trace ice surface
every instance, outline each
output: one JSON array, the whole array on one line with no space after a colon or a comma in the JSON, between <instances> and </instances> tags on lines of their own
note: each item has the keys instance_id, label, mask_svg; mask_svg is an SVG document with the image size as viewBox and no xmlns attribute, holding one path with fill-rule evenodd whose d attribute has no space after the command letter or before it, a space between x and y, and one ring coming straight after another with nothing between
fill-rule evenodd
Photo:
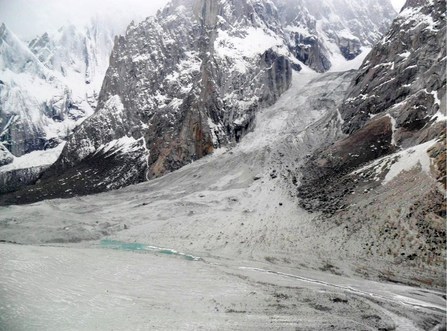
<instances>
[{"instance_id":1,"label":"ice surface","mask_svg":"<svg viewBox=\"0 0 447 331\"><path fill-rule=\"evenodd\" d=\"M318 272L309 272L306 279L283 267L279 273L262 268L264 263L250 268L244 262L236 263L216 260L202 261L189 261L175 257L101 249L86 249L59 247L36 247L1 244L0 257L4 262L0 265L0 298L0 327L5 330L137 330L196 330L202 328L208 330L282 330L297 326L306 329L350 329L354 326L361 326L366 330L373 330L368 319L362 319L360 315L381 316L381 324L402 331L420 330L409 318L393 312L393 306L400 305L420 316L421 312L444 309L437 292L423 291L403 286L348 279Z\"/></svg>"}]
</instances>

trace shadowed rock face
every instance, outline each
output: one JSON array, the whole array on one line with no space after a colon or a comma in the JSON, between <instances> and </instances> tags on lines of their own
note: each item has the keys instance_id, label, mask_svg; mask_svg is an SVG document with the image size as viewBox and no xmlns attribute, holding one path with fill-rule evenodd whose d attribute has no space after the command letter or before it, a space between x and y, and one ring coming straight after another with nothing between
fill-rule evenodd
<instances>
[{"instance_id":1,"label":"shadowed rock face","mask_svg":"<svg viewBox=\"0 0 447 331\"><path fill-rule=\"evenodd\" d=\"M216 55L216 38L222 24L234 34L238 32L234 26L240 24L235 13L245 18L250 14L261 20L261 14L267 15L265 6L255 7L249 2L244 2L243 13L233 11L237 6L230 4L228 9L219 1L179 1L167 6L157 17L149 19L137 26L130 26L125 36L117 39L100 96L97 113L75 132L55 169L59 171L75 164L84 155L79 155L79 146L85 143L94 149L110 141L127 135L137 139L143 137L148 151L148 178L157 177L181 167L212 152L216 148L238 139L250 128L255 112L259 105L272 103L289 87L291 76L290 60L270 49L253 56L240 71L233 70L228 56L223 58ZM115 116L111 116L109 111L103 111L111 98L118 98L123 110ZM255 29L256 25L244 21L243 27ZM218 25L218 16L226 19L224 23ZM270 28L269 22L259 21L266 28ZM182 69L179 74L178 67Z\"/></svg>"},{"instance_id":2,"label":"shadowed rock face","mask_svg":"<svg viewBox=\"0 0 447 331\"><path fill-rule=\"evenodd\" d=\"M0 166L6 165L11 163L11 161L12 163L14 158L13 156L6 147L2 144L0 144Z\"/></svg>"}]
</instances>

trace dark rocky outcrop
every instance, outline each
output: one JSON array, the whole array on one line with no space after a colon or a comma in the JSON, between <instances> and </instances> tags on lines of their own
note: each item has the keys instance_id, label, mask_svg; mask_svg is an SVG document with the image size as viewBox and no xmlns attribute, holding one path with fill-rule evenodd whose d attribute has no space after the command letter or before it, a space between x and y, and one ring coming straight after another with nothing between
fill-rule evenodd
<instances>
[{"instance_id":1,"label":"dark rocky outcrop","mask_svg":"<svg viewBox=\"0 0 447 331\"><path fill-rule=\"evenodd\" d=\"M302 169L302 176L298 192L301 206L310 211L324 212L314 220L348 259L363 259L376 267L362 266L362 275L377 275L381 280L400 282L412 285L445 287L445 249L446 237L445 228L446 152L445 119L446 100L445 41L446 33L445 12L446 4L445 0L425 1L413 1L409 0L387 34L366 59L351 85L339 112L342 132L332 145L323 146L311 155Z\"/></svg>"},{"instance_id":2,"label":"dark rocky outcrop","mask_svg":"<svg viewBox=\"0 0 447 331\"><path fill-rule=\"evenodd\" d=\"M41 175L49 166L38 166L36 167L32 167L20 169L15 169L8 171L0 172L0 194L2 194L17 191L29 185L33 184L38 180Z\"/></svg>"},{"instance_id":3,"label":"dark rocky outcrop","mask_svg":"<svg viewBox=\"0 0 447 331\"><path fill-rule=\"evenodd\" d=\"M299 190L299 196L302 200L302 205L307 209L313 211L322 211L331 214L344 207L343 200L344 196L352 192L353 187L357 185L354 178L346 175L366 163L396 150L392 143L392 123L388 117L383 117L370 122L362 128L351 135L334 143L333 145L316 151L307 162L303 170L304 175Z\"/></svg>"}]
</instances>

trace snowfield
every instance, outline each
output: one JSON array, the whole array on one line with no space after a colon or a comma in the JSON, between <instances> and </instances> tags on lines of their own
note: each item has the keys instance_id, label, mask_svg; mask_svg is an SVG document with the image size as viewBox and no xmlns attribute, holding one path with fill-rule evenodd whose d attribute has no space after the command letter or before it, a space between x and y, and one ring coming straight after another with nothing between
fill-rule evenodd
<instances>
[{"instance_id":1,"label":"snowfield","mask_svg":"<svg viewBox=\"0 0 447 331\"><path fill-rule=\"evenodd\" d=\"M0 258L0 329L9 330L284 330L426 330L441 322L445 315L445 297L442 292L362 279L356 274L354 261L339 260L336 268L331 259L338 254L314 221L315 217L299 207L295 196L294 175L309 153L318 145L338 135L340 126L336 110L353 76L353 72L318 75L314 73L295 74L292 86L274 106L262 110L257 116L255 129L235 147L221 150L161 178L119 190L91 196L40 202L32 205L0 207Z\"/></svg>"}]
</instances>

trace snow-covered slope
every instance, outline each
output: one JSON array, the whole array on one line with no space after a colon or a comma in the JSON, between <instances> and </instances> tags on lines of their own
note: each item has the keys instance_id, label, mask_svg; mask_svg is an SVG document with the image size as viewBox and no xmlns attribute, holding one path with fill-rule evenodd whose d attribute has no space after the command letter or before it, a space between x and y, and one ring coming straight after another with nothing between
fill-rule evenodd
<instances>
[{"instance_id":1,"label":"snow-covered slope","mask_svg":"<svg viewBox=\"0 0 447 331\"><path fill-rule=\"evenodd\" d=\"M284 28L290 47L293 53L299 60L318 72L323 72L328 70L341 71L346 67L346 60L352 60L364 52L368 53L370 49L381 37L385 33L395 14L388 0L381 1L371 0L366 1L338 0L326 0L322 1L304 0L299 1L291 0L277 0L278 6L282 15Z\"/></svg>"},{"instance_id":2,"label":"snow-covered slope","mask_svg":"<svg viewBox=\"0 0 447 331\"><path fill-rule=\"evenodd\" d=\"M86 97L90 105L94 108L96 107L97 99L109 62L110 53L112 49L115 35L121 31L110 22L103 18L96 16L86 27L80 27L73 25L63 26L56 32L50 34L46 33L30 42L28 46L40 61L47 67L61 75L74 94L81 96Z\"/></svg>"},{"instance_id":3,"label":"snow-covered slope","mask_svg":"<svg viewBox=\"0 0 447 331\"><path fill-rule=\"evenodd\" d=\"M344 133L332 143L317 149L298 173L301 180L299 191L301 205L309 211L323 212L320 224L328 224L322 231L331 232L334 247L348 247L359 256L383 256L393 262L396 267L424 268L427 264L445 269L446 161L446 73L445 69L446 53L445 41L446 37L445 0L422 1L408 0L406 4L386 35L372 50L353 80L339 109L339 120ZM397 277L394 272L382 277L393 280ZM364 243L357 246L358 240Z\"/></svg>"},{"instance_id":4,"label":"snow-covered slope","mask_svg":"<svg viewBox=\"0 0 447 331\"><path fill-rule=\"evenodd\" d=\"M107 67L114 38L114 30L98 19L85 28L71 26L63 27L54 34L45 34L26 45L2 24L0 33L1 51L0 67L2 81L1 90L1 140L16 157L32 151L47 148L48 141L62 139L66 137L74 127L93 112Z\"/></svg>"},{"instance_id":5,"label":"snow-covered slope","mask_svg":"<svg viewBox=\"0 0 447 331\"><path fill-rule=\"evenodd\" d=\"M53 140L58 140L61 136L65 136L83 114L91 111L89 106L81 103L77 110L72 107L72 96L66 85L59 76L41 63L25 44L3 25L0 29L0 70L1 74L0 93L0 133L1 141L10 151L14 155L18 157L31 151L45 148Z\"/></svg>"},{"instance_id":6,"label":"snow-covered slope","mask_svg":"<svg viewBox=\"0 0 447 331\"><path fill-rule=\"evenodd\" d=\"M307 207L319 210L327 207L333 212L345 205L353 186L357 185L343 176L368 163L401 150L413 151L410 158L405 159L408 164L420 163L424 166L428 151L439 140L439 145L430 151L430 156L435 159L437 179L445 190L445 168L442 164L445 154L440 146L445 145L446 105L446 74L445 70L446 52L444 41L446 37L445 0L433 1L408 1L399 15L393 23L390 30L368 55L358 72L339 110L344 132L348 134L333 145L316 153L309 163L308 184L303 190L303 199L311 201ZM392 165L406 154L398 154L384 158L378 166L383 178ZM374 171L366 171L361 182L366 182L368 177L374 184L376 176ZM422 147L424 153L413 153ZM332 185L327 185L328 180L335 181ZM424 145L432 140L431 146Z\"/></svg>"}]
</instances>

